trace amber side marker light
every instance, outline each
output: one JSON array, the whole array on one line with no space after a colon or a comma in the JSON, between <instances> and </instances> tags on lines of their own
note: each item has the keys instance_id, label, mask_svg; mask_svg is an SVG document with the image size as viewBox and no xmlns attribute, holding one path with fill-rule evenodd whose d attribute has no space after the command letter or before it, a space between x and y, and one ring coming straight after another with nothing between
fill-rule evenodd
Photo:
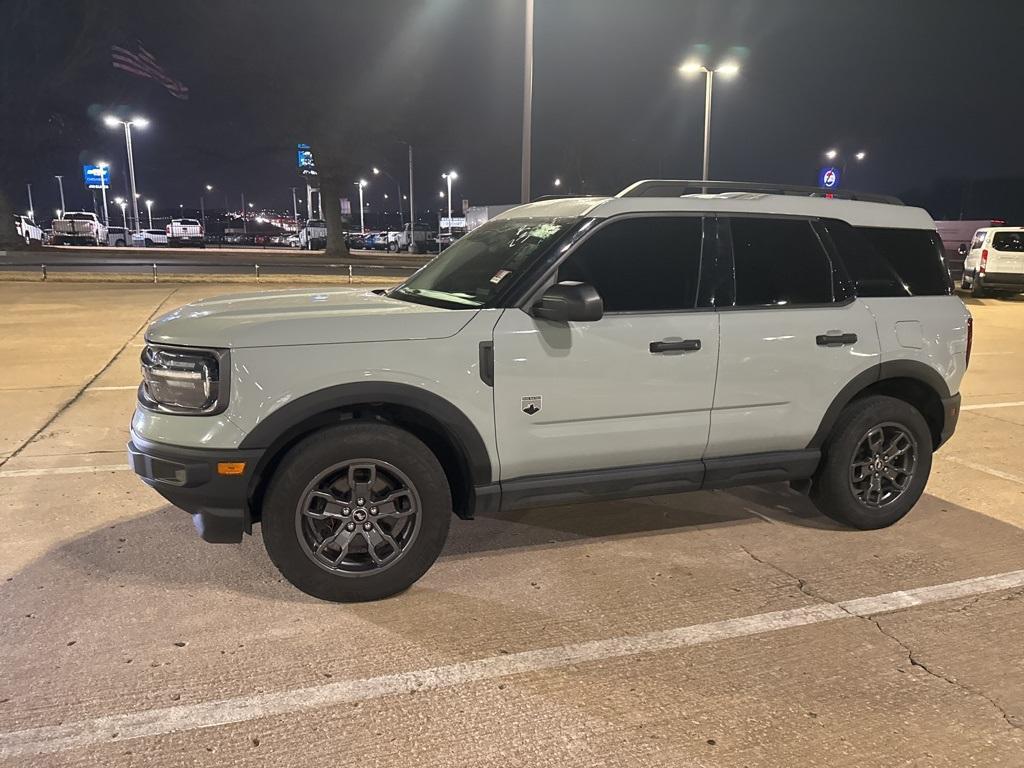
<instances>
[{"instance_id":1,"label":"amber side marker light","mask_svg":"<svg viewBox=\"0 0 1024 768\"><path fill-rule=\"evenodd\" d=\"M217 465L217 475L240 475L244 473L246 465L246 462L219 462Z\"/></svg>"}]
</instances>

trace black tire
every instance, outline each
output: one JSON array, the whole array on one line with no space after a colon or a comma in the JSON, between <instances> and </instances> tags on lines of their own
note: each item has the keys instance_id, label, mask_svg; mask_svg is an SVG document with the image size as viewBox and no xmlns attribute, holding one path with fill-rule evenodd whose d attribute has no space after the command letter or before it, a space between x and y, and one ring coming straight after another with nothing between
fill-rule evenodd
<instances>
[{"instance_id":1,"label":"black tire","mask_svg":"<svg viewBox=\"0 0 1024 768\"><path fill-rule=\"evenodd\" d=\"M824 448L822 461L811 488L811 498L819 511L837 521L862 530L878 529L891 525L908 513L923 493L931 468L933 444L930 430L922 414L913 406L902 400L886 396L875 395L856 400L843 410ZM887 471L905 479L905 487L888 502L873 504L859 498L854 486L854 460L861 461L869 432L881 427L893 436L902 430L912 445L914 463L909 478L897 469L883 465L876 474L870 460L866 472L875 476L879 485L888 483ZM908 461L901 454L896 460Z\"/></svg>"},{"instance_id":2,"label":"black tire","mask_svg":"<svg viewBox=\"0 0 1024 768\"><path fill-rule=\"evenodd\" d=\"M317 598L338 602L357 602L381 599L403 591L414 583L430 568L444 547L452 513L450 489L443 469L430 449L410 433L396 427L374 422L351 422L321 430L304 439L289 451L277 468L268 488L262 511L263 537L268 554L285 579L304 592ZM316 560L307 528L316 525L333 526L335 521L309 522L300 510L321 476L346 463L360 460L380 461L403 474L417 501L418 515L405 521L395 520L395 527L388 531L398 541L397 525L415 525L410 539L399 555L382 567L373 566L367 553L363 563L370 569L358 572L333 570ZM361 510L364 525L371 524L364 507L377 514L369 499L366 504L351 512L353 521ZM328 534L336 534L345 523L339 518ZM359 535L368 547L370 534L360 534L357 528L351 539ZM385 518L383 511L375 524L380 525Z\"/></svg>"},{"instance_id":3,"label":"black tire","mask_svg":"<svg viewBox=\"0 0 1024 768\"><path fill-rule=\"evenodd\" d=\"M979 277L975 276L972 281L970 294L973 298L984 298L986 295L986 291Z\"/></svg>"}]
</instances>

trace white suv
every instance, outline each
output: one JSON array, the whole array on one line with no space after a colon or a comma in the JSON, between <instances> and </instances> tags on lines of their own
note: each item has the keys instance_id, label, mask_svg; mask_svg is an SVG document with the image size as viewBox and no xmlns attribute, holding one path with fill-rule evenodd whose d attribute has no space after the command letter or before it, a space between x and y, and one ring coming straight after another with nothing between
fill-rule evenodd
<instances>
[{"instance_id":1,"label":"white suv","mask_svg":"<svg viewBox=\"0 0 1024 768\"><path fill-rule=\"evenodd\" d=\"M199 532L207 541L236 542L260 520L268 553L286 578L308 594L339 602L380 598L407 588L429 568L444 546L452 512L463 518L509 509L782 481L808 493L823 513L860 529L887 526L904 516L924 491L934 451L954 432L971 340L971 317L953 291L933 222L924 211L885 201L827 199L802 189L767 195L753 185L700 182L641 181L614 197L547 200L508 210L458 241L400 286L387 291L332 288L237 295L201 301L165 315L150 326L129 452L133 469L172 503L192 513Z\"/></svg>"},{"instance_id":2,"label":"white suv","mask_svg":"<svg viewBox=\"0 0 1024 768\"><path fill-rule=\"evenodd\" d=\"M989 293L1001 292L1015 294L1024 292L1024 227L993 227L976 231L965 259L962 287L971 290L972 296L981 297Z\"/></svg>"}]
</instances>

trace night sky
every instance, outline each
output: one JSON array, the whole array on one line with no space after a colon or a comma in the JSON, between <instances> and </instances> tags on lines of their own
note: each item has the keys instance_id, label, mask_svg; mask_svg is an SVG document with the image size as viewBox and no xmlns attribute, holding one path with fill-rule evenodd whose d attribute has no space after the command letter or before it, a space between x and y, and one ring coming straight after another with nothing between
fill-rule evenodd
<instances>
[{"instance_id":1,"label":"night sky","mask_svg":"<svg viewBox=\"0 0 1024 768\"><path fill-rule=\"evenodd\" d=\"M124 165L123 134L104 127L98 116L111 109L146 115L153 125L134 140L139 191L164 206L196 207L202 185L214 184L209 207L237 206L240 192L258 205L291 209L290 186L299 185L293 146L327 127L350 139L353 180L379 164L407 184L404 139L415 145L417 208L437 208L442 170L459 171L455 197L481 205L518 200L522 86L523 0L341 0L136 2L67 0L0 0L0 183L18 211L26 207L24 183L33 182L37 211L57 207L56 173L64 174L69 208L92 206L81 182L80 163L102 158L113 163L115 193ZM738 56L743 69L737 79L715 82L711 177L813 184L825 148L868 152L867 161L849 168L847 187L905 195L934 207L955 207L968 179L983 191L986 178L1024 178L1024 58L1019 51L1024 3L1017 1L850 0L536 0L533 195L550 193L555 175L574 191L612 193L640 177L700 177L704 81L682 79L676 68L699 45L711 65ZM111 68L110 45L133 47L137 39L153 52L169 74L189 86L190 100L179 102L158 85ZM1020 181L1008 184L1006 199L969 203L969 216L1024 215ZM376 178L366 197L376 209L391 184Z\"/></svg>"}]
</instances>

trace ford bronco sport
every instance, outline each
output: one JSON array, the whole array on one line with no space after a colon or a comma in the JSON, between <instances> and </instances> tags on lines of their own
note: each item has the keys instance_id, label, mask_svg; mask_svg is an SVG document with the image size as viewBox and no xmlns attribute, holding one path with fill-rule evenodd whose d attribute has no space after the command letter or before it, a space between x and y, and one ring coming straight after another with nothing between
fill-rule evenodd
<instances>
[{"instance_id":1,"label":"ford bronco sport","mask_svg":"<svg viewBox=\"0 0 1024 768\"><path fill-rule=\"evenodd\" d=\"M235 543L259 521L268 553L285 578L308 594L335 601L372 600L402 591L421 577L442 551L453 512L462 518L509 509L783 481L808 494L823 514L864 530L890 525L905 515L925 490L933 453L955 429L971 341L971 317L953 291L934 224L926 213L889 198L720 182L643 181L610 198L549 199L509 210L464 237L398 287L383 291L331 288L236 295L200 301L164 315L149 327L128 454L136 472L170 502L190 512L203 539Z\"/></svg>"}]
</instances>

